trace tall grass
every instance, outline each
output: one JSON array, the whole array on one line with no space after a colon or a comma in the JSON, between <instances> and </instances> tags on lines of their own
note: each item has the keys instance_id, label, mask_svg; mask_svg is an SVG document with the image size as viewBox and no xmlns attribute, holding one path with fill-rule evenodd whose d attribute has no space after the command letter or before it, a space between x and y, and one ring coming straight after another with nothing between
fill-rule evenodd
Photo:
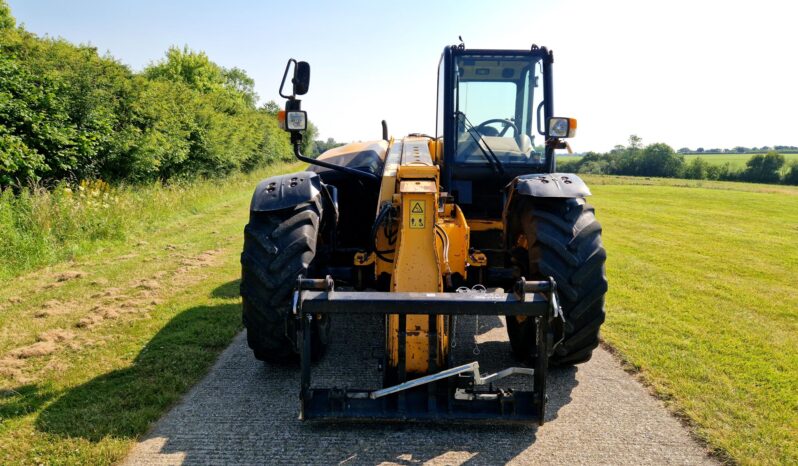
<instances>
[{"instance_id":1,"label":"tall grass","mask_svg":"<svg viewBox=\"0 0 798 466\"><path fill-rule=\"evenodd\" d=\"M102 245L126 240L138 233L148 231L167 221L197 212L218 201L224 193L235 187L253 189L259 179L287 169L287 164L276 164L271 167L246 174L237 174L225 178L175 182L168 184L129 185L111 186L100 180L82 182L77 185L61 184L50 190L37 186L29 187L15 193L8 189L0 193L0 280L10 278L40 267L71 259Z\"/></svg>"}]
</instances>

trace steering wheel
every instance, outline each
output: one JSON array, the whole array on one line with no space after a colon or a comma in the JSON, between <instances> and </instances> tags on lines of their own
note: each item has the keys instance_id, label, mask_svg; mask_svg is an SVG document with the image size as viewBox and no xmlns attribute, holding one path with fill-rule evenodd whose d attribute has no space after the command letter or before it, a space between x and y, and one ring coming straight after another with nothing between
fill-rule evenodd
<instances>
[{"instance_id":1,"label":"steering wheel","mask_svg":"<svg viewBox=\"0 0 798 466\"><path fill-rule=\"evenodd\" d=\"M481 133L479 134L484 134L481 129L485 128L494 123L499 123L503 125L502 129L498 133L498 137L502 137L506 133L508 129L512 128L514 132L512 137L516 137L520 132L518 128L513 121L506 119L496 118L487 120L479 124L475 129ZM490 129L495 130L494 127Z\"/></svg>"}]
</instances>

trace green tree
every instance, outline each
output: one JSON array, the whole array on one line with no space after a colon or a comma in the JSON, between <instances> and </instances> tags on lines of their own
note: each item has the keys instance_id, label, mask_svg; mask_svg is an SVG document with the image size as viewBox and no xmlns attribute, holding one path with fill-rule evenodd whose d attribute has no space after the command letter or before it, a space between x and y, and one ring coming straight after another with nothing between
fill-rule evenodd
<instances>
[{"instance_id":1,"label":"green tree","mask_svg":"<svg viewBox=\"0 0 798 466\"><path fill-rule=\"evenodd\" d=\"M243 70L238 68L226 69L211 61L204 52L191 50L187 45L181 49L173 46L166 51L165 58L146 67L144 71L145 76L153 80L163 80L182 83L193 89L202 93L215 96L215 103L217 110L232 113L240 112L246 109L254 109L257 97L254 91L254 81Z\"/></svg>"},{"instance_id":2,"label":"green tree","mask_svg":"<svg viewBox=\"0 0 798 466\"><path fill-rule=\"evenodd\" d=\"M708 171L710 164L701 157L696 157L691 160L684 168L684 177L690 179L708 179Z\"/></svg>"},{"instance_id":3,"label":"green tree","mask_svg":"<svg viewBox=\"0 0 798 466\"><path fill-rule=\"evenodd\" d=\"M14 18L11 13L10 9L5 0L0 0L0 30L5 29L11 29L16 27L16 23Z\"/></svg>"},{"instance_id":4,"label":"green tree","mask_svg":"<svg viewBox=\"0 0 798 466\"><path fill-rule=\"evenodd\" d=\"M675 153L671 147L666 144L660 143L655 143L645 147L639 157L636 156L637 174L641 176L668 177L677 177L682 173L684 165L684 156Z\"/></svg>"},{"instance_id":5,"label":"green tree","mask_svg":"<svg viewBox=\"0 0 798 466\"><path fill-rule=\"evenodd\" d=\"M204 52L194 52L186 46L182 49L173 46L167 50L165 58L146 67L144 73L147 78L155 80L165 80L173 82L180 82L194 89L204 93L208 93L222 88L227 81L223 69L212 62Z\"/></svg>"},{"instance_id":6,"label":"green tree","mask_svg":"<svg viewBox=\"0 0 798 466\"><path fill-rule=\"evenodd\" d=\"M161 59L137 74L110 56L98 54L94 47L74 45L60 39L40 38L16 26L4 0L0 0L0 189L34 180L49 186L65 179L72 181L99 177L108 181L145 181L221 175L237 170L249 170L276 160L286 160L292 157L288 134L277 127L277 105L271 102L258 109L253 80L240 68L224 68L213 62L204 52L171 47ZM311 124L306 134L309 154L317 133Z\"/></svg>"},{"instance_id":7,"label":"green tree","mask_svg":"<svg viewBox=\"0 0 798 466\"><path fill-rule=\"evenodd\" d=\"M261 110L266 113L274 116L278 116L277 115L282 108L274 100L270 100L262 105Z\"/></svg>"},{"instance_id":8,"label":"green tree","mask_svg":"<svg viewBox=\"0 0 798 466\"><path fill-rule=\"evenodd\" d=\"M766 183L778 183L780 179L780 169L785 165L785 160L784 156L774 151L771 151L766 154L759 154L751 157L746 163L746 168L742 175L743 179L747 181Z\"/></svg>"},{"instance_id":9,"label":"green tree","mask_svg":"<svg viewBox=\"0 0 798 466\"><path fill-rule=\"evenodd\" d=\"M628 143L628 148L632 153L636 153L641 147L642 149L642 138L634 134L633 134L629 136Z\"/></svg>"},{"instance_id":10,"label":"green tree","mask_svg":"<svg viewBox=\"0 0 798 466\"><path fill-rule=\"evenodd\" d=\"M248 76L244 70L235 67L228 69L224 69L223 73L225 80L225 87L234 91L241 95L241 96L249 108L255 108L258 98L257 94L254 91L254 79Z\"/></svg>"},{"instance_id":11,"label":"green tree","mask_svg":"<svg viewBox=\"0 0 798 466\"><path fill-rule=\"evenodd\" d=\"M320 140L316 140L314 145L315 155L319 155L327 151L345 144L338 142L333 138L327 138L327 141Z\"/></svg>"},{"instance_id":12,"label":"green tree","mask_svg":"<svg viewBox=\"0 0 798 466\"><path fill-rule=\"evenodd\" d=\"M589 160L591 161L586 161L580 164L577 169L577 173L594 174L607 174L609 165L607 161L603 160Z\"/></svg>"},{"instance_id":13,"label":"green tree","mask_svg":"<svg viewBox=\"0 0 798 466\"><path fill-rule=\"evenodd\" d=\"M307 124L307 129L303 132L302 149L302 153L309 156L316 154L315 147L315 140L318 135L318 129L312 122L308 121Z\"/></svg>"},{"instance_id":14,"label":"green tree","mask_svg":"<svg viewBox=\"0 0 798 466\"><path fill-rule=\"evenodd\" d=\"M793 161L790 166L789 169L785 175L783 181L786 184L794 185L798 185L798 162Z\"/></svg>"}]
</instances>

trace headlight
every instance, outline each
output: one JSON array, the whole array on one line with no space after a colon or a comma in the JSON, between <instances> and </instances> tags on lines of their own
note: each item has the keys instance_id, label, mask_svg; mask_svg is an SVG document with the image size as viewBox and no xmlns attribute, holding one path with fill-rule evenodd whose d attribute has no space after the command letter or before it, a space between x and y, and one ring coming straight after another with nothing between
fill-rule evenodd
<instances>
[{"instance_id":1,"label":"headlight","mask_svg":"<svg viewBox=\"0 0 798 466\"><path fill-rule=\"evenodd\" d=\"M286 111L286 129L289 131L301 131L306 129L307 125L306 111Z\"/></svg>"},{"instance_id":2,"label":"headlight","mask_svg":"<svg viewBox=\"0 0 798 466\"><path fill-rule=\"evenodd\" d=\"M575 136L577 124L576 119L570 118L553 117L549 119L548 130L548 136L556 138L570 138Z\"/></svg>"}]
</instances>

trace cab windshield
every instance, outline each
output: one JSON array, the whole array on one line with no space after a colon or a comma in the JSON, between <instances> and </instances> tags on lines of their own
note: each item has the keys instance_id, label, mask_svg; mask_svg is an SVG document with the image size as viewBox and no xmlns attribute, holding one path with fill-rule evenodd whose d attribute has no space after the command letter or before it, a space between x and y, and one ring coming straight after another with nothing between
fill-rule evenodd
<instances>
[{"instance_id":1,"label":"cab windshield","mask_svg":"<svg viewBox=\"0 0 798 466\"><path fill-rule=\"evenodd\" d=\"M526 56L465 56L455 58L455 79L456 151L455 161L459 163L500 165L541 164L545 159L542 147L535 147L535 136L539 125L537 121L538 108L543 101L542 78L542 65L539 59Z\"/></svg>"}]
</instances>

